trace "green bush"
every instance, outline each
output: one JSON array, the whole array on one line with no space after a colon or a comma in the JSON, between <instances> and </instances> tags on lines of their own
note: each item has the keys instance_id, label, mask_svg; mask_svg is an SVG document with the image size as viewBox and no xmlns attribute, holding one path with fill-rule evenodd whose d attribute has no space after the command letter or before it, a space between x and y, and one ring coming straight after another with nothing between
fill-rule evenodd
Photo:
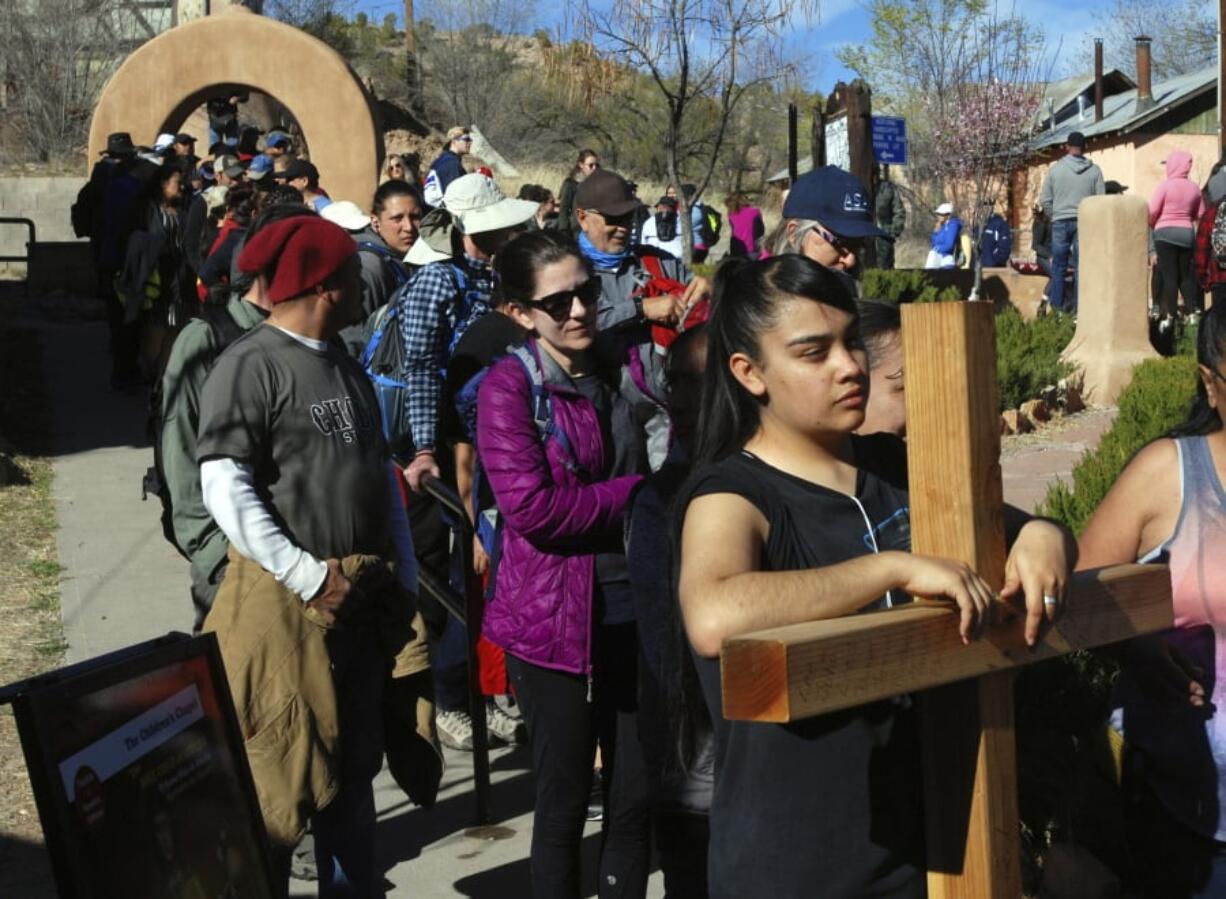
<instances>
[{"instance_id":1,"label":"green bush","mask_svg":"<svg viewBox=\"0 0 1226 899\"><path fill-rule=\"evenodd\" d=\"M1072 339L1076 327L1071 316L1055 314L1026 323L1015 309L1010 308L996 316L997 371L1001 410L1016 408L1026 401L1038 397L1043 388L1055 384L1072 373L1073 367L1061 361L1060 355Z\"/></svg>"},{"instance_id":2,"label":"green bush","mask_svg":"<svg viewBox=\"0 0 1226 899\"><path fill-rule=\"evenodd\" d=\"M1183 355L1169 358L1145 361L1135 369L1132 381L1120 396L1116 420L1094 451L1087 452L1073 470L1071 487L1059 482L1054 483L1039 508L1039 513L1061 520L1077 534L1081 533L1092 514L1133 455L1143 446L1186 419L1195 396L1196 374L1195 357Z\"/></svg>"},{"instance_id":3,"label":"green bush","mask_svg":"<svg viewBox=\"0 0 1226 899\"><path fill-rule=\"evenodd\" d=\"M923 270L893 270L869 269L864 271L862 283L863 297L897 303L902 302L935 302L956 301L961 299L960 292L953 286L938 288L932 284L928 275Z\"/></svg>"},{"instance_id":4,"label":"green bush","mask_svg":"<svg viewBox=\"0 0 1226 899\"><path fill-rule=\"evenodd\" d=\"M1122 832L1123 803L1115 780L1114 759L1107 737L1110 691L1118 671L1116 664L1100 653L1079 652L1025 668L1016 680L1015 705L1018 744L1020 808L1024 849L1024 872L1028 892L1036 892L1041 862L1051 844L1070 841L1080 843L1127 881L1131 864ZM1194 357L1178 356L1143 362L1120 397L1117 418L1094 451L1088 451L1074 469L1071 487L1055 482L1037 512L1058 519L1079 534L1129 460L1143 446L1186 419L1195 395L1196 370Z\"/></svg>"}]
</instances>

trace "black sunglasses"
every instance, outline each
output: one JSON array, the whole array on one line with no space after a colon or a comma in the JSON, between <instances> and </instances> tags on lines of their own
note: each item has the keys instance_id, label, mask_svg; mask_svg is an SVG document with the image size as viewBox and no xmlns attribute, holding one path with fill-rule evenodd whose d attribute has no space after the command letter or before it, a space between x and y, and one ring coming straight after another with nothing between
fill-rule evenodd
<instances>
[{"instance_id":1,"label":"black sunglasses","mask_svg":"<svg viewBox=\"0 0 1226 899\"><path fill-rule=\"evenodd\" d=\"M584 307L589 307L598 301L601 293L601 286L598 278L591 278L574 288L562 291L539 298L523 301L526 306L540 310L557 322L565 321L569 316L575 297Z\"/></svg>"}]
</instances>

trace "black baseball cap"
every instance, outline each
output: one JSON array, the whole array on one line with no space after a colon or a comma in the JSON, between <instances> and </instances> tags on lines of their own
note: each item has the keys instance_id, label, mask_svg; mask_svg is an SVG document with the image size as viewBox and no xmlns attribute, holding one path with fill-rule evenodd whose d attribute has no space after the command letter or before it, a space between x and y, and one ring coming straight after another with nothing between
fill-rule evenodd
<instances>
[{"instance_id":1,"label":"black baseball cap","mask_svg":"<svg viewBox=\"0 0 1226 899\"><path fill-rule=\"evenodd\" d=\"M195 144L198 140L193 136L186 133L180 133L175 136L174 143L179 144Z\"/></svg>"},{"instance_id":2,"label":"black baseball cap","mask_svg":"<svg viewBox=\"0 0 1226 899\"><path fill-rule=\"evenodd\" d=\"M319 177L318 169L309 161L301 159L293 159L284 171L278 174L278 179L287 182L306 177L311 184L318 183Z\"/></svg>"},{"instance_id":3,"label":"black baseball cap","mask_svg":"<svg viewBox=\"0 0 1226 899\"><path fill-rule=\"evenodd\" d=\"M888 237L886 233L875 225L871 212L869 195L863 184L851 173L832 165L825 165L799 177L789 192L782 213L783 219L801 219L816 220L838 236L849 238Z\"/></svg>"},{"instance_id":4,"label":"black baseball cap","mask_svg":"<svg viewBox=\"0 0 1226 899\"><path fill-rule=\"evenodd\" d=\"M597 169L586 177L578 186L575 196L575 208L595 211L605 216L618 217L629 213L641 205L627 181L619 175L606 169Z\"/></svg>"}]
</instances>

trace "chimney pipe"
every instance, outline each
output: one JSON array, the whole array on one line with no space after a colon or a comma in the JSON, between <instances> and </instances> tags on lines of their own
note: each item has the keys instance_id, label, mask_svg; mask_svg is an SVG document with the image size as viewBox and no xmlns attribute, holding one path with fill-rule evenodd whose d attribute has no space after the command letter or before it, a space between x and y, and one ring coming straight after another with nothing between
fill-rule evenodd
<instances>
[{"instance_id":1,"label":"chimney pipe","mask_svg":"<svg viewBox=\"0 0 1226 899\"><path fill-rule=\"evenodd\" d=\"M1138 36L1135 40L1136 45L1137 89L1136 112L1141 113L1155 106L1155 102L1152 95L1151 54L1151 38L1147 36Z\"/></svg>"},{"instance_id":2,"label":"chimney pipe","mask_svg":"<svg viewBox=\"0 0 1226 899\"><path fill-rule=\"evenodd\" d=\"M1103 118L1104 85L1103 78L1103 38L1094 38L1094 59L1094 84L1095 122L1100 122Z\"/></svg>"}]
</instances>

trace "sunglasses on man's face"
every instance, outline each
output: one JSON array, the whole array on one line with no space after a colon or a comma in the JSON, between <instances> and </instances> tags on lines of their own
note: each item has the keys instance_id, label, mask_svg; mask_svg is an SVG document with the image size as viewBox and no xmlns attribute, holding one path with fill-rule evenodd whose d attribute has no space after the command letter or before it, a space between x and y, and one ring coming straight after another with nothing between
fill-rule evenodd
<instances>
[{"instance_id":1,"label":"sunglasses on man's face","mask_svg":"<svg viewBox=\"0 0 1226 899\"><path fill-rule=\"evenodd\" d=\"M600 281L594 277L573 288L538 298L525 301L525 305L543 312L556 322L564 321L569 317L573 304L576 297L584 307L590 307L598 300L601 292Z\"/></svg>"},{"instance_id":2,"label":"sunglasses on man's face","mask_svg":"<svg viewBox=\"0 0 1226 899\"><path fill-rule=\"evenodd\" d=\"M860 253L862 240L841 238L819 224L814 224L813 231L826 242L841 256Z\"/></svg>"}]
</instances>

